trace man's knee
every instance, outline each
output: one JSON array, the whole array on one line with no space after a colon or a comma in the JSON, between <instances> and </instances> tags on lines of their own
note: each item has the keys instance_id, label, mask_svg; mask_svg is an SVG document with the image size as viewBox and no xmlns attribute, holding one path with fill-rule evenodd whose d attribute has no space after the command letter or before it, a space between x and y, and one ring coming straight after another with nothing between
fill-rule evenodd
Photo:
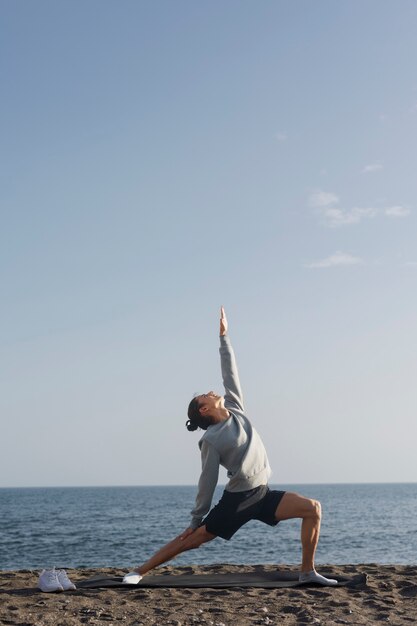
<instances>
[{"instance_id":1,"label":"man's knee","mask_svg":"<svg viewBox=\"0 0 417 626\"><path fill-rule=\"evenodd\" d=\"M191 535L189 535L185 541L187 542L187 549L194 549L199 547L203 544L215 538L215 535L211 534L206 530L205 526L201 526L194 531Z\"/></svg>"},{"instance_id":2,"label":"man's knee","mask_svg":"<svg viewBox=\"0 0 417 626\"><path fill-rule=\"evenodd\" d=\"M311 513L312 517L313 517L320 520L321 518L322 512L321 503L317 500L312 499L310 502L311 504Z\"/></svg>"},{"instance_id":3,"label":"man's knee","mask_svg":"<svg viewBox=\"0 0 417 626\"><path fill-rule=\"evenodd\" d=\"M317 500L308 498L305 504L303 517L311 518L317 521L321 521L321 512L322 514L321 503Z\"/></svg>"}]
</instances>

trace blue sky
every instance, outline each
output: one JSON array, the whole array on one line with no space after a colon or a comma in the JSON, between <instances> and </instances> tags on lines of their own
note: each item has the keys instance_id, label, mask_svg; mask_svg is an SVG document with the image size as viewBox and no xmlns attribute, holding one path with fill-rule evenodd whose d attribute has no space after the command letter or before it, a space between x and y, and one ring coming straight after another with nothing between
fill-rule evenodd
<instances>
[{"instance_id":1,"label":"blue sky","mask_svg":"<svg viewBox=\"0 0 417 626\"><path fill-rule=\"evenodd\" d=\"M0 7L1 134L0 203L1 364L0 375L0 480L2 485L195 484L199 473L198 434L185 431L186 407L193 393L221 386L217 349L218 308L226 306L250 417L266 441L275 482L328 482L417 481L415 457L417 259L416 240L417 179L414 173L417 141L416 4L410 1L319 2L172 2L40 1L35 3L3 2Z\"/></svg>"}]
</instances>

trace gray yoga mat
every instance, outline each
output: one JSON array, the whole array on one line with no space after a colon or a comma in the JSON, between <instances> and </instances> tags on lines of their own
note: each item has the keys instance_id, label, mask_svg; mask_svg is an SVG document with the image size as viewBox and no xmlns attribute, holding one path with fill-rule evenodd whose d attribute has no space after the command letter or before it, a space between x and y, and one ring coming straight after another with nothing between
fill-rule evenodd
<instances>
[{"instance_id":1,"label":"gray yoga mat","mask_svg":"<svg viewBox=\"0 0 417 626\"><path fill-rule=\"evenodd\" d=\"M221 574L179 574L147 575L136 585L127 585L122 583L122 577L97 577L75 583L78 589L112 588L122 587L126 589L155 588L217 588L221 589L238 587L269 588L283 588L309 586L320 586L312 583L299 583L297 572L258 572L227 573ZM322 575L338 579L338 586L355 587L367 585L367 574L360 574L349 577L332 576L323 571Z\"/></svg>"}]
</instances>

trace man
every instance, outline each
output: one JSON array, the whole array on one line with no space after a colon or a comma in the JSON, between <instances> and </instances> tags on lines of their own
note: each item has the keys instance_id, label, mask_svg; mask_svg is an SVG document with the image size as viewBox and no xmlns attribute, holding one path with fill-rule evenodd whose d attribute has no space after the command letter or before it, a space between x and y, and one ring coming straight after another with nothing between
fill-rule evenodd
<instances>
[{"instance_id":1,"label":"man","mask_svg":"<svg viewBox=\"0 0 417 626\"><path fill-rule=\"evenodd\" d=\"M228 323L222 306L220 324L220 347L221 365L225 396L219 396L212 391L195 397L189 404L187 428L192 431L200 428L206 431L199 442L202 458L202 470L198 487L198 492L190 526L180 535L162 548L142 565L125 576L123 580L126 584L137 584L148 571L185 551L196 548L220 536L228 541L240 527L254 518L272 526L281 521L294 518L302 518L301 534L302 556L300 582L312 582L328 586L337 585L337 580L326 578L317 573L314 566L314 559L320 531L321 507L319 502L291 492L270 490L267 484L271 472L266 452L261 439L245 414L241 389L233 350L227 333ZM217 483L220 464L227 469L229 481L218 504L209 512L215 487Z\"/></svg>"}]
</instances>

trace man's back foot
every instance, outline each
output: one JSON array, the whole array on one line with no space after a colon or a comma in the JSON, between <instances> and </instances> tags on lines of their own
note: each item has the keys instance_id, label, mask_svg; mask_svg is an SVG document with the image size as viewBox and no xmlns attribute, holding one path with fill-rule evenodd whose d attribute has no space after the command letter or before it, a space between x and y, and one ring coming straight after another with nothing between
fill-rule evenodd
<instances>
[{"instance_id":1,"label":"man's back foot","mask_svg":"<svg viewBox=\"0 0 417 626\"><path fill-rule=\"evenodd\" d=\"M123 579L123 583L126 584L135 585L139 583L142 578L142 577L138 572L134 571L132 571L125 575Z\"/></svg>"}]
</instances>

